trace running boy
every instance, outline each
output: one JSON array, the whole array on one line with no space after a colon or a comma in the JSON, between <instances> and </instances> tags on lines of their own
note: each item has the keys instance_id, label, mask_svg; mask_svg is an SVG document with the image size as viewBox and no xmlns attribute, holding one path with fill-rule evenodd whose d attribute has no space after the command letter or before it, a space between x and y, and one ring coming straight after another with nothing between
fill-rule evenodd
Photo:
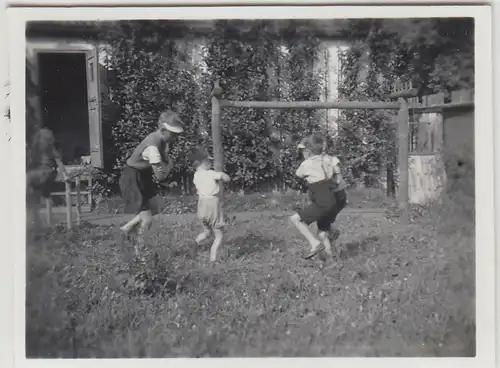
<instances>
[{"instance_id":1,"label":"running boy","mask_svg":"<svg viewBox=\"0 0 500 368\"><path fill-rule=\"evenodd\" d=\"M331 226L334 222L338 213L346 206L346 197L345 184L342 177L339 165L339 161L336 157L324 154L324 140L320 134L314 134L304 138L297 148L302 150L304 160L296 171L296 175L301 178L305 179L308 184L310 197L312 204L291 216L290 220L308 241L311 247L310 253L306 257L308 260L324 250L328 255L332 256L332 246L328 236ZM317 239L307 226L316 221L319 232Z\"/></svg>"},{"instance_id":2,"label":"running boy","mask_svg":"<svg viewBox=\"0 0 500 368\"><path fill-rule=\"evenodd\" d=\"M210 237L213 233L215 238L210 250L210 261L214 262L217 256L217 252L223 240L223 232L222 230L225 225L223 210L219 199L220 181L229 182L231 178L226 174L221 172L217 172L211 169L210 157L202 150L197 150L191 154L191 160L196 171L195 172L193 181L199 197L198 202L197 216L201 220L204 230L195 238L196 246Z\"/></svg>"},{"instance_id":3,"label":"running boy","mask_svg":"<svg viewBox=\"0 0 500 368\"><path fill-rule=\"evenodd\" d=\"M170 110L162 112L158 121L158 129L144 138L127 160L121 175L119 182L122 197L125 201L125 213L135 214L134 218L120 228L122 232L127 238L133 233L137 233L138 247L136 246L136 254L139 255L139 248L144 247L144 233L150 229L154 217L159 211L157 201L157 189L153 177L157 178L160 183L164 183L173 168L173 162L169 155L170 146L184 130L182 121L179 115Z\"/></svg>"}]
</instances>

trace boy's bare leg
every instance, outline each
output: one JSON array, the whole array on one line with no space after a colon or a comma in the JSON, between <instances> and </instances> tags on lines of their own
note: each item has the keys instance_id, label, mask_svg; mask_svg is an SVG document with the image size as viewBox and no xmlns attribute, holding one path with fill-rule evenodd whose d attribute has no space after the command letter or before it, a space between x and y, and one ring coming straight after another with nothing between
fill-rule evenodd
<instances>
[{"instance_id":1,"label":"boy's bare leg","mask_svg":"<svg viewBox=\"0 0 500 368\"><path fill-rule=\"evenodd\" d=\"M215 229L213 230L215 237L215 239L211 247L210 256L210 261L213 262L216 260L217 254L218 249L221 244L223 240L223 233L221 229Z\"/></svg>"},{"instance_id":2,"label":"boy's bare leg","mask_svg":"<svg viewBox=\"0 0 500 368\"><path fill-rule=\"evenodd\" d=\"M329 256L333 256L332 247L332 245L329 238L328 237L328 233L323 231L319 231L318 236L322 242L325 247L325 251L328 255Z\"/></svg>"},{"instance_id":3,"label":"boy's bare leg","mask_svg":"<svg viewBox=\"0 0 500 368\"><path fill-rule=\"evenodd\" d=\"M120 226L120 230L121 230L127 235L132 232L138 229L137 228L137 227L141 221L141 215L139 214L137 215L127 223L121 227Z\"/></svg>"},{"instance_id":4,"label":"boy's bare leg","mask_svg":"<svg viewBox=\"0 0 500 368\"><path fill-rule=\"evenodd\" d=\"M202 232L196 237L195 241L197 244L198 245L210 237L212 233L212 231L209 227L205 226L203 226L203 232Z\"/></svg>"},{"instance_id":5,"label":"boy's bare leg","mask_svg":"<svg viewBox=\"0 0 500 368\"><path fill-rule=\"evenodd\" d=\"M299 214L295 214L290 217L290 220L299 231L306 239L310 244L311 246L311 252L313 252L317 250L320 245L321 247L321 241L316 238L309 228L305 223L301 221Z\"/></svg>"},{"instance_id":6,"label":"boy's bare leg","mask_svg":"<svg viewBox=\"0 0 500 368\"><path fill-rule=\"evenodd\" d=\"M137 237L137 244L135 248L136 254L137 256L140 248L141 250L144 246L144 235L147 230L151 227L152 221L152 216L151 211L147 210L148 211L142 211L139 213L140 219L139 227Z\"/></svg>"}]
</instances>

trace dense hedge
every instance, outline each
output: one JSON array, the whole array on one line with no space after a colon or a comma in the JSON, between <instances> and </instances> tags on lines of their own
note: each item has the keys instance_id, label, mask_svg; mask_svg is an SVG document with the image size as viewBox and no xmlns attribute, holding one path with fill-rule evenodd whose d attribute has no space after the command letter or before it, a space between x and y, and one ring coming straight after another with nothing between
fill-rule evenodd
<instances>
[{"instance_id":1,"label":"dense hedge","mask_svg":"<svg viewBox=\"0 0 500 368\"><path fill-rule=\"evenodd\" d=\"M239 31L238 22L218 22L207 49L207 85L212 85L215 78L220 78L225 91L224 98L235 100L318 100L319 82L312 73L312 63L318 52L318 42L313 35L306 34L296 35L293 24L277 39L271 22L262 21L256 22L243 34ZM299 135L319 129L319 122L312 113L301 110L279 112L263 109L225 109L222 115L226 171L233 177L233 189L257 190L267 185L277 183L293 188L300 188L300 184L295 178L291 169L298 164L292 140L282 145L276 155L272 156L270 150L269 126L295 135Z\"/></svg>"},{"instance_id":2,"label":"dense hedge","mask_svg":"<svg viewBox=\"0 0 500 368\"><path fill-rule=\"evenodd\" d=\"M105 28L103 36L110 45L109 65L113 76L109 84L111 100L118 109L110 134L106 139L109 146L106 153L108 167L97 181L96 190L104 194L116 192L116 184L123 163L136 145L150 132L155 129L156 119L164 108L174 108L186 123L187 131L175 146L173 154L176 164L172 179L173 185L185 192L190 190L189 166L185 154L194 144L205 144L211 151L210 110L210 92L215 80L219 78L224 89L224 98L238 100L302 99L313 100L318 98L319 84L312 72L312 63L318 51L318 41L312 33L297 35L293 24L278 38L270 21L257 21L243 32L238 21L219 21L211 34L207 36L204 51L205 68L192 61L191 48L172 37L173 31L165 21L117 22ZM277 182L285 183L287 187L300 188L290 169L297 165L295 151L290 140L285 144L276 145L270 141L269 126L300 134L319 129L319 124L313 113L301 111L273 113L268 110L224 110L222 118L225 159L225 169L232 178L232 190L258 190ZM189 29L183 31L183 40L189 39ZM288 50L284 52L282 46L286 46Z\"/></svg>"},{"instance_id":3,"label":"dense hedge","mask_svg":"<svg viewBox=\"0 0 500 368\"><path fill-rule=\"evenodd\" d=\"M117 179L125 159L142 138L155 128L157 118L163 109L172 108L180 113L187 126L187 132L173 150L176 164L172 178L173 190L189 193L191 180L185 153L195 144L203 143L211 150L210 111L210 91L216 79L220 79L224 92L223 98L237 100L317 100L321 85L312 67L319 50L319 41L315 35L299 30L300 25L292 22L284 30L277 32L272 21L254 21L251 25L234 20L216 22L213 32L206 36L203 50L205 65L192 61L192 49L181 40L193 40L189 30L168 22L153 21L119 22L104 27L104 37L111 47L110 64L114 77L109 86L113 103L119 108L106 139L107 166L95 189L104 194L116 192ZM395 79L411 80L420 88L420 95L473 86L474 66L473 21L468 19L379 20L363 19L342 23L345 39L357 39L343 56L341 97L350 100L386 100ZM295 110L227 109L222 115L225 169L233 178L232 190L254 191L276 186L280 188L302 188L292 173L298 164L292 137L323 129L317 112L313 110ZM390 111L342 111L339 123L340 129L334 145L329 145L330 151L340 156L344 164L346 178L351 184L378 185L386 175L382 170L386 167L392 184L395 159L395 134L383 123L390 118ZM277 132L288 132L288 139L271 142L270 133L279 138Z\"/></svg>"}]
</instances>

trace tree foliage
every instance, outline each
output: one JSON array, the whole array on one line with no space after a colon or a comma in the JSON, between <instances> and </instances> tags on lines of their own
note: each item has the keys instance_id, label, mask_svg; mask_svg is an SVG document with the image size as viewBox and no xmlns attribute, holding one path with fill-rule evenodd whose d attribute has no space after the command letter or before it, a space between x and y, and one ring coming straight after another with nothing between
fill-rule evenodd
<instances>
[{"instance_id":1,"label":"tree foliage","mask_svg":"<svg viewBox=\"0 0 500 368\"><path fill-rule=\"evenodd\" d=\"M439 92L448 93L453 90L465 88L474 89L474 28L473 19L408 19L402 20L384 19L376 20L370 19L352 20L344 26L343 35L349 38L358 39L343 55L342 73L343 77L340 90L341 97L350 100L386 101L396 80L411 81L419 90L419 96ZM385 124L394 114L389 112L376 110L343 111L339 122L340 128L337 151L343 156L345 164L349 169L347 175L352 183L360 179L366 184L374 184L380 181L382 167L393 167L395 160L395 140L394 131Z\"/></svg>"},{"instance_id":2,"label":"tree foliage","mask_svg":"<svg viewBox=\"0 0 500 368\"><path fill-rule=\"evenodd\" d=\"M311 34L296 35L293 24L278 38L270 21L254 21L250 27L240 27L239 21L218 21L213 31L205 40L204 55L205 68L192 62L191 49L172 36L167 22L119 22L105 28L104 35L110 46L110 67L114 76L109 86L112 102L119 107L118 116L106 141L113 142L107 152L109 175L99 181L103 189L115 190L118 177L125 160L141 139L156 128L156 120L163 109L172 108L179 113L186 124L187 130L174 147L175 171L172 178L173 182L180 183L191 179L186 175L190 169L186 153L195 145L204 145L211 150L211 116L210 93L216 79L220 79L224 92L223 98L234 100L268 100L272 99L305 100L317 99L318 83L312 72L312 62L318 50L318 40ZM225 169L231 177L233 189L256 190L278 178L295 188L299 185L290 169L297 165L291 139L271 142L269 128L300 134L316 129L318 125L313 113L301 111L278 113L260 109L224 109L222 116L222 129L225 158ZM183 35L183 40L190 37L187 28Z\"/></svg>"},{"instance_id":3,"label":"tree foliage","mask_svg":"<svg viewBox=\"0 0 500 368\"><path fill-rule=\"evenodd\" d=\"M320 90L319 76L313 70L313 64L319 52L320 43L315 34L302 30L299 23L292 21L278 32L273 21L262 20L250 21L216 21L213 31L204 39L203 64L193 62L190 44L180 40L193 40L189 30L167 22L154 21L118 22L104 28L104 37L110 45L110 64L114 77L110 85L111 99L118 108L118 115L105 139L109 146L106 151L108 172L99 182L103 189L115 190L120 170L126 158L141 139L156 128L156 120L163 109L172 108L178 112L186 123L186 133L175 146L173 153L176 164L172 180L187 190L189 166L186 153L195 145L200 144L211 150L211 115L210 92L216 79L220 79L224 99L239 100L318 100ZM411 80L419 87L421 95L431 92L446 91L473 86L474 50L473 19L442 19L379 20L373 19L352 20L342 23L343 36L353 42L343 56L341 97L350 100L386 101L396 79ZM233 179L233 189L258 190L269 184L278 182L289 188L302 188L293 173L298 164L293 139L314 131L323 130L317 110L224 109L222 113L222 129L225 158L225 169ZM380 181L381 171L385 166L394 164L394 132L384 123L392 117L390 111L342 111L339 123L340 129L334 150L343 160L348 181L373 185Z\"/></svg>"},{"instance_id":4,"label":"tree foliage","mask_svg":"<svg viewBox=\"0 0 500 368\"><path fill-rule=\"evenodd\" d=\"M299 36L295 34L293 24L278 38L270 21L256 21L242 35L238 22L217 22L215 31L210 37L207 49L207 84L211 86L216 79L220 79L225 92L223 98L233 100L312 100L317 99L319 83L312 73L312 63L318 51L318 42L313 35L303 34ZM290 187L299 187L291 169L297 165L295 152L291 140L271 143L270 130L277 130L293 135L299 135L317 128L318 124L313 114L302 111L279 112L262 109L226 109L222 111L223 133L226 170L234 178L233 183L236 188L247 190L257 189L271 181L280 181Z\"/></svg>"},{"instance_id":5,"label":"tree foliage","mask_svg":"<svg viewBox=\"0 0 500 368\"><path fill-rule=\"evenodd\" d=\"M110 46L109 65L113 77L109 85L110 96L113 104L118 107L117 121L113 122L110 137L106 137L110 147L106 153L108 175L100 182L104 189L115 191L121 169L129 155L145 136L157 129L157 120L162 111L170 108L179 113L186 126L185 133L174 146L171 154L175 164L172 176L174 182L180 183L187 164L185 152L199 142L197 128L200 123L199 97L195 78L196 68L188 62L190 57L187 49L169 37L169 23L154 21L146 22L142 21L132 22L127 21L114 24L106 28L104 35Z\"/></svg>"}]
</instances>

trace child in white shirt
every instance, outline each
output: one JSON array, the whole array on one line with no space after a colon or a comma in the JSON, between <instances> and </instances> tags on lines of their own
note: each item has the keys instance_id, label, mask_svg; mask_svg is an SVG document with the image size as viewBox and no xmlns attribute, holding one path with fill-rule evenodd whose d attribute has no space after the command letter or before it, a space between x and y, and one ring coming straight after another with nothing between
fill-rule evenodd
<instances>
[{"instance_id":1,"label":"child in white shirt","mask_svg":"<svg viewBox=\"0 0 500 368\"><path fill-rule=\"evenodd\" d=\"M223 233L222 229L225 225L223 210L219 198L220 182L230 182L230 177L222 172L217 172L211 169L210 157L202 150L198 150L191 155L191 160L196 169L193 181L199 197L198 202L197 216L201 220L204 231L198 235L195 241L197 245L210 237L213 233L215 237L210 253L210 261L214 262L217 256L217 252L223 240Z\"/></svg>"},{"instance_id":2,"label":"child in white shirt","mask_svg":"<svg viewBox=\"0 0 500 368\"><path fill-rule=\"evenodd\" d=\"M336 157L324 154L324 140L319 134L309 136L300 143L298 148L303 150L304 160L296 171L296 175L301 178L306 180L308 185L310 198L312 203L305 208L299 211L290 218L293 223L310 244L311 250L306 259L311 258L318 253L324 250L330 257L332 254L332 246L328 236L331 226L334 222L338 214L347 204L346 192L345 190L346 186L341 174L338 157ZM316 221L319 232L319 240L315 237L307 226Z\"/></svg>"}]
</instances>

